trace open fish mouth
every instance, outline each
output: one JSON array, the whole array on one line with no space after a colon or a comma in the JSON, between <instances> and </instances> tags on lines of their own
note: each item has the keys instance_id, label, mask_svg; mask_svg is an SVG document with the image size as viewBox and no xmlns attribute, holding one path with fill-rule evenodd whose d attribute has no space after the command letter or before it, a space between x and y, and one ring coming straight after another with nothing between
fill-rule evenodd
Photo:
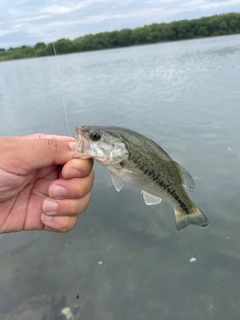
<instances>
[{"instance_id":1,"label":"open fish mouth","mask_svg":"<svg viewBox=\"0 0 240 320\"><path fill-rule=\"evenodd\" d=\"M76 146L74 158L83 159L87 159L92 157L89 154L90 144L89 146L89 141L85 138L81 129L81 127L76 127Z\"/></svg>"}]
</instances>

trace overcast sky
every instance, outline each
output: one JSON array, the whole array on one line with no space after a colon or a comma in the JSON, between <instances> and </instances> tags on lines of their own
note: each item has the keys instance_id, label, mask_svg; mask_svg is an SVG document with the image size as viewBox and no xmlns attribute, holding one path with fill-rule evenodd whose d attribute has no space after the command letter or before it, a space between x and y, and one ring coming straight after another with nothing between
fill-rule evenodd
<instances>
[{"instance_id":1,"label":"overcast sky","mask_svg":"<svg viewBox=\"0 0 240 320\"><path fill-rule=\"evenodd\" d=\"M175 20L196 18L216 14L231 12L240 12L240 0L134 0L0 0L0 47L12 47L24 45L33 45L41 41L48 43L61 38L68 38L73 39L81 35L103 31L110 31L125 28L133 28L153 23L168 22Z\"/></svg>"}]
</instances>

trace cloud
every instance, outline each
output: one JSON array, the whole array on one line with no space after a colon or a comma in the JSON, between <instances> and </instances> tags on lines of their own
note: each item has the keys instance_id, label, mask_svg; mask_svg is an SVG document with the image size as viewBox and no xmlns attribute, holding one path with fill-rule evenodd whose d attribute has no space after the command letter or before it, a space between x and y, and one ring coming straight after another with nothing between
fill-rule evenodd
<instances>
[{"instance_id":1,"label":"cloud","mask_svg":"<svg viewBox=\"0 0 240 320\"><path fill-rule=\"evenodd\" d=\"M86 5L82 4L78 4L80 5L70 6L62 6L54 5L47 7L46 7L41 10L40 9L40 13L44 13L59 14L66 14L84 7Z\"/></svg>"},{"instance_id":2,"label":"cloud","mask_svg":"<svg viewBox=\"0 0 240 320\"><path fill-rule=\"evenodd\" d=\"M202 1L205 3L201 5L199 5L200 10L201 9L216 9L226 7L236 6L240 5L240 0L230 0L228 1L214 2L210 3L206 1Z\"/></svg>"},{"instance_id":3,"label":"cloud","mask_svg":"<svg viewBox=\"0 0 240 320\"><path fill-rule=\"evenodd\" d=\"M27 18L22 18L16 21L19 22L24 22L33 21L45 19L49 18L49 16L47 15L41 15L43 16L39 16Z\"/></svg>"},{"instance_id":4,"label":"cloud","mask_svg":"<svg viewBox=\"0 0 240 320\"><path fill-rule=\"evenodd\" d=\"M62 14L65 14L90 6L95 3L99 3L102 4L117 2L116 0L111 0L113 1L107 0L87 0L85 1L81 1L83 2L72 5L64 6L54 5L48 6L40 10L41 13Z\"/></svg>"},{"instance_id":5,"label":"cloud","mask_svg":"<svg viewBox=\"0 0 240 320\"><path fill-rule=\"evenodd\" d=\"M197 18L203 16L207 16L226 12L239 11L240 4L240 0L152 0L67 0L46 0L42 1L22 0L14 1L0 0L0 20L2 24L0 32L0 46L5 43L9 42L9 46L26 44L33 45L39 41L50 42L64 37L72 39L88 33L95 33L103 31L110 31L125 28L133 28L156 22L169 22L175 20Z\"/></svg>"},{"instance_id":6,"label":"cloud","mask_svg":"<svg viewBox=\"0 0 240 320\"><path fill-rule=\"evenodd\" d=\"M12 33L15 33L15 30L0 30L0 37L5 36Z\"/></svg>"}]
</instances>

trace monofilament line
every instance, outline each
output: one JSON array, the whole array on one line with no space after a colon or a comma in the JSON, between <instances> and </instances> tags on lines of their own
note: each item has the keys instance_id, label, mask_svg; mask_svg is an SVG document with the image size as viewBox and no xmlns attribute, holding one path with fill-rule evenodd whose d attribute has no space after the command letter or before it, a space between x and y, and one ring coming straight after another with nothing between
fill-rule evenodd
<instances>
[{"instance_id":1,"label":"monofilament line","mask_svg":"<svg viewBox=\"0 0 240 320\"><path fill-rule=\"evenodd\" d=\"M58 75L59 79L59 83L61 94L63 104L65 120L69 135L72 136L69 126L68 122L67 113L66 105L64 95L63 93L63 89L61 75L59 67L57 55L54 41L53 40L50 42L52 42L55 59L57 70ZM52 38L53 39L53 31L50 16L49 14L48 16L50 28L50 31ZM48 0L47 1L47 5L49 8L49 4Z\"/></svg>"},{"instance_id":2,"label":"monofilament line","mask_svg":"<svg viewBox=\"0 0 240 320\"><path fill-rule=\"evenodd\" d=\"M79 299L80 295L80 252L79 250L78 261L78 279L77 288L76 299Z\"/></svg>"}]
</instances>

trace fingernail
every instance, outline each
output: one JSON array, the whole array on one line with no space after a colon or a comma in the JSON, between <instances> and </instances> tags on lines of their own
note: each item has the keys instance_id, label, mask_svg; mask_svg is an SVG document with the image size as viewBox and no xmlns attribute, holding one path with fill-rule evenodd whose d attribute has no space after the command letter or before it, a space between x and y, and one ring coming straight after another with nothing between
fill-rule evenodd
<instances>
[{"instance_id":1,"label":"fingernail","mask_svg":"<svg viewBox=\"0 0 240 320\"><path fill-rule=\"evenodd\" d=\"M76 150L76 142L69 142L68 144L71 150L74 151Z\"/></svg>"},{"instance_id":2,"label":"fingernail","mask_svg":"<svg viewBox=\"0 0 240 320\"><path fill-rule=\"evenodd\" d=\"M50 188L49 193L52 198L55 198L62 197L66 195L67 195L67 191L64 187L56 185L54 185Z\"/></svg>"},{"instance_id":3,"label":"fingernail","mask_svg":"<svg viewBox=\"0 0 240 320\"><path fill-rule=\"evenodd\" d=\"M73 168L69 168L67 174L68 172L68 178L81 177L81 172L78 170Z\"/></svg>"},{"instance_id":4,"label":"fingernail","mask_svg":"<svg viewBox=\"0 0 240 320\"><path fill-rule=\"evenodd\" d=\"M58 203L55 201L50 200L46 200L43 206L43 208L44 212L50 215L52 214L52 215L56 214L58 207Z\"/></svg>"},{"instance_id":5,"label":"fingernail","mask_svg":"<svg viewBox=\"0 0 240 320\"><path fill-rule=\"evenodd\" d=\"M44 222L48 222L52 220L53 218L53 216L47 215L46 216L43 212L42 217L42 221Z\"/></svg>"}]
</instances>

